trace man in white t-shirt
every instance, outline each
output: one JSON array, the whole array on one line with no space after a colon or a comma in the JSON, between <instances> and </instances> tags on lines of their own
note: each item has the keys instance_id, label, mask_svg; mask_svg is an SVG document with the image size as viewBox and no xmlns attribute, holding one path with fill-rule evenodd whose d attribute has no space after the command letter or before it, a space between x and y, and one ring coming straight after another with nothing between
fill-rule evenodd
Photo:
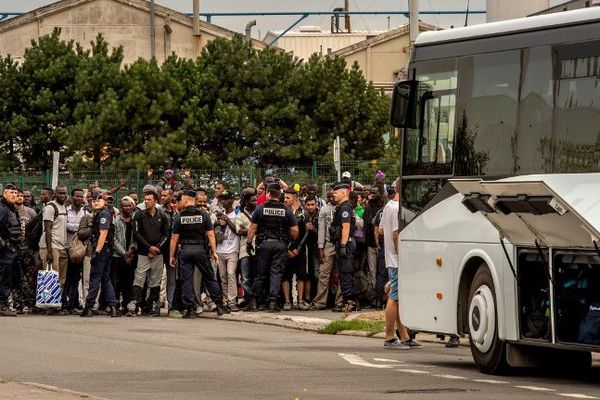
<instances>
[{"instance_id":1,"label":"man in white t-shirt","mask_svg":"<svg viewBox=\"0 0 600 400\"><path fill-rule=\"evenodd\" d=\"M399 210L400 192L400 180L396 180L394 185L396 192L394 198L387 203L383 210L380 225L380 229L383 233L384 238L385 260L391 286L385 311L386 333L386 338L384 343L384 347L390 349L409 349L422 347L422 345L410 337L407 329L401 323L399 314L398 295L398 252L399 220L398 216ZM394 330L397 325L398 331ZM399 337L395 337L397 333Z\"/></svg>"},{"instance_id":2,"label":"man in white t-shirt","mask_svg":"<svg viewBox=\"0 0 600 400\"><path fill-rule=\"evenodd\" d=\"M218 265L218 269L221 279L223 295L227 297L227 306L232 311L239 311L237 304L237 279L236 274L239 255L240 243L240 239L236 232L236 214L233 205L234 199L232 193L224 189L219 196L219 203L223 208L223 212L217 211L216 215L217 217L216 225L220 225L224 228L223 233L223 240L217 244L217 251L219 256Z\"/></svg>"}]
</instances>

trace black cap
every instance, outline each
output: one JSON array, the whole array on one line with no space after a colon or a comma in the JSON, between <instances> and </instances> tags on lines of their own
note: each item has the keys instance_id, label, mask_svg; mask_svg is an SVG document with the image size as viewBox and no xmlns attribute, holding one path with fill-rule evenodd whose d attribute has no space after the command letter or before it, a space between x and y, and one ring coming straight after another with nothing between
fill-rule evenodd
<instances>
[{"instance_id":1,"label":"black cap","mask_svg":"<svg viewBox=\"0 0 600 400\"><path fill-rule=\"evenodd\" d=\"M335 191L343 189L350 189L350 186L346 183L342 182L338 182L333 185L333 190Z\"/></svg>"},{"instance_id":2,"label":"black cap","mask_svg":"<svg viewBox=\"0 0 600 400\"><path fill-rule=\"evenodd\" d=\"M189 189L185 189L187 190L183 190L182 193L183 196L186 196L194 198L196 197L196 191Z\"/></svg>"},{"instance_id":3,"label":"black cap","mask_svg":"<svg viewBox=\"0 0 600 400\"><path fill-rule=\"evenodd\" d=\"M108 200L109 196L106 194L102 192L96 192L91 194L91 199L94 200L102 199L104 200Z\"/></svg>"},{"instance_id":4,"label":"black cap","mask_svg":"<svg viewBox=\"0 0 600 400\"><path fill-rule=\"evenodd\" d=\"M16 190L17 188L14 184L10 182L6 182L5 184L4 182L3 189L6 190L10 190L8 189Z\"/></svg>"},{"instance_id":5,"label":"black cap","mask_svg":"<svg viewBox=\"0 0 600 400\"><path fill-rule=\"evenodd\" d=\"M270 183L267 187L267 190L272 191L281 191L281 185L279 183L275 182L274 183Z\"/></svg>"}]
</instances>

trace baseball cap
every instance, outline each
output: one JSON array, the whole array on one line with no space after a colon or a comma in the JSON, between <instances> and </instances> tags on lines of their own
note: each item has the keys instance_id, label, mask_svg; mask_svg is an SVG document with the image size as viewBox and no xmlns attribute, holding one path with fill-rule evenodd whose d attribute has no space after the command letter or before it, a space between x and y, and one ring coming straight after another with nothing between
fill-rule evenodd
<instances>
[{"instance_id":1,"label":"baseball cap","mask_svg":"<svg viewBox=\"0 0 600 400\"><path fill-rule=\"evenodd\" d=\"M171 169L168 169L164 171L164 174L169 174L173 175L174 173L175 172Z\"/></svg>"},{"instance_id":2,"label":"baseball cap","mask_svg":"<svg viewBox=\"0 0 600 400\"><path fill-rule=\"evenodd\" d=\"M3 190L8 190L13 189L11 190L16 190L17 188L14 184L10 182L7 182L3 184Z\"/></svg>"},{"instance_id":3,"label":"baseball cap","mask_svg":"<svg viewBox=\"0 0 600 400\"><path fill-rule=\"evenodd\" d=\"M111 199L113 197L108 195L108 194L100 192L94 192L96 193L92 193L91 198L93 200L100 200L98 199L108 200L110 196Z\"/></svg>"},{"instance_id":4,"label":"baseball cap","mask_svg":"<svg viewBox=\"0 0 600 400\"><path fill-rule=\"evenodd\" d=\"M385 174L381 171L379 169L375 175L375 179L383 179L385 178Z\"/></svg>"},{"instance_id":5,"label":"baseball cap","mask_svg":"<svg viewBox=\"0 0 600 400\"><path fill-rule=\"evenodd\" d=\"M345 171L342 175L342 178L351 178L351 175L349 171Z\"/></svg>"}]
</instances>

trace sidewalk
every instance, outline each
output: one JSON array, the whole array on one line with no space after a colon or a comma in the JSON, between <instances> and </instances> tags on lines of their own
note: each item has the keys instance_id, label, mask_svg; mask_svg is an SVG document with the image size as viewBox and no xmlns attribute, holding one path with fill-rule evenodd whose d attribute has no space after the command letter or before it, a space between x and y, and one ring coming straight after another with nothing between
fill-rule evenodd
<instances>
[{"instance_id":1,"label":"sidewalk","mask_svg":"<svg viewBox=\"0 0 600 400\"><path fill-rule=\"evenodd\" d=\"M102 398L87 394L36 383L22 382L8 382L0 381L0 400L8 399L13 400L72 400L85 398L86 399L102 400Z\"/></svg>"},{"instance_id":2,"label":"sidewalk","mask_svg":"<svg viewBox=\"0 0 600 400\"><path fill-rule=\"evenodd\" d=\"M300 311L294 310L286 312L282 311L277 313L259 312L238 312L225 315L219 317L215 313L203 312L199 318L216 319L276 326L299 330L314 332L318 332L333 321L336 320L344 319L344 313L334 312L330 310L308 311ZM383 332L372 335L365 331L340 331L337 335L368 337L379 339L385 339L385 335ZM445 344L433 334L419 333L416 339L424 343L430 343ZM354 319L359 318L364 315L372 314L376 310L367 310L359 312L353 312L348 315L347 319ZM461 346L469 346L468 338L461 338Z\"/></svg>"}]
</instances>

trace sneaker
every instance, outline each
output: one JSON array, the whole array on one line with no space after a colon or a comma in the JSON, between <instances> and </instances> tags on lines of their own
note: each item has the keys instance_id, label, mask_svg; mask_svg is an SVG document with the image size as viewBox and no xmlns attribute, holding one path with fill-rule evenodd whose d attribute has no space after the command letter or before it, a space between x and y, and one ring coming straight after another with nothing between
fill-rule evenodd
<instances>
[{"instance_id":1,"label":"sneaker","mask_svg":"<svg viewBox=\"0 0 600 400\"><path fill-rule=\"evenodd\" d=\"M137 317L137 314L135 310L129 309L128 310L126 314L127 317Z\"/></svg>"},{"instance_id":2,"label":"sneaker","mask_svg":"<svg viewBox=\"0 0 600 400\"><path fill-rule=\"evenodd\" d=\"M168 318L182 318L182 313L178 310L170 310L168 313Z\"/></svg>"},{"instance_id":3,"label":"sneaker","mask_svg":"<svg viewBox=\"0 0 600 400\"><path fill-rule=\"evenodd\" d=\"M271 313L279 312L280 311L275 301L270 301L268 305L268 312ZM290 303L290 307L291 309L291 305ZM288 302L287 304L289 304Z\"/></svg>"},{"instance_id":4,"label":"sneaker","mask_svg":"<svg viewBox=\"0 0 600 400\"><path fill-rule=\"evenodd\" d=\"M460 346L460 338L457 336L451 336L447 343L446 343L445 347L450 348L455 348Z\"/></svg>"},{"instance_id":5,"label":"sneaker","mask_svg":"<svg viewBox=\"0 0 600 400\"><path fill-rule=\"evenodd\" d=\"M230 312L230 311L226 306L222 305L216 305L216 311L217 315L221 316L225 314L229 314Z\"/></svg>"},{"instance_id":6,"label":"sneaker","mask_svg":"<svg viewBox=\"0 0 600 400\"><path fill-rule=\"evenodd\" d=\"M115 318L121 317L121 313L119 311L117 307L111 306L109 309L110 317Z\"/></svg>"},{"instance_id":7,"label":"sneaker","mask_svg":"<svg viewBox=\"0 0 600 400\"><path fill-rule=\"evenodd\" d=\"M0 316L11 317L16 317L17 315L17 313L9 308L7 305L3 305L1 306L0 307Z\"/></svg>"},{"instance_id":8,"label":"sneaker","mask_svg":"<svg viewBox=\"0 0 600 400\"><path fill-rule=\"evenodd\" d=\"M79 315L82 317L93 317L94 314L90 308L84 308L81 314Z\"/></svg>"},{"instance_id":9,"label":"sneaker","mask_svg":"<svg viewBox=\"0 0 600 400\"><path fill-rule=\"evenodd\" d=\"M311 309L316 310L325 310L326 308L326 306L325 305L313 303L311 306Z\"/></svg>"},{"instance_id":10,"label":"sneaker","mask_svg":"<svg viewBox=\"0 0 600 400\"><path fill-rule=\"evenodd\" d=\"M257 307L256 302L257 301L253 300L249 302L244 309L244 311L248 312L252 312L257 311Z\"/></svg>"},{"instance_id":11,"label":"sneaker","mask_svg":"<svg viewBox=\"0 0 600 400\"><path fill-rule=\"evenodd\" d=\"M237 312L240 310L235 302L230 302L228 305L229 310L232 312Z\"/></svg>"},{"instance_id":12,"label":"sneaker","mask_svg":"<svg viewBox=\"0 0 600 400\"><path fill-rule=\"evenodd\" d=\"M183 319L195 319L196 317L196 315L193 309L191 308L185 311L182 316Z\"/></svg>"},{"instance_id":13,"label":"sneaker","mask_svg":"<svg viewBox=\"0 0 600 400\"><path fill-rule=\"evenodd\" d=\"M304 301L298 303L298 309L302 311L306 311L310 310L310 305L308 304Z\"/></svg>"},{"instance_id":14,"label":"sneaker","mask_svg":"<svg viewBox=\"0 0 600 400\"><path fill-rule=\"evenodd\" d=\"M213 312L217 310L217 305L213 302L212 302L208 304L209 312Z\"/></svg>"},{"instance_id":15,"label":"sneaker","mask_svg":"<svg viewBox=\"0 0 600 400\"><path fill-rule=\"evenodd\" d=\"M284 306L283 307L283 311L291 311L291 303L289 302L285 302ZM269 311L271 311L271 302L269 305Z\"/></svg>"},{"instance_id":16,"label":"sneaker","mask_svg":"<svg viewBox=\"0 0 600 400\"><path fill-rule=\"evenodd\" d=\"M61 309L58 311L58 315L62 316L66 316L71 315L71 312L67 309Z\"/></svg>"},{"instance_id":17,"label":"sneaker","mask_svg":"<svg viewBox=\"0 0 600 400\"><path fill-rule=\"evenodd\" d=\"M258 311L266 311L268 307L267 306L265 303L261 303L258 308Z\"/></svg>"},{"instance_id":18,"label":"sneaker","mask_svg":"<svg viewBox=\"0 0 600 400\"><path fill-rule=\"evenodd\" d=\"M409 350L411 347L403 342L396 338L393 339L384 341L384 347L385 349L396 350Z\"/></svg>"},{"instance_id":19,"label":"sneaker","mask_svg":"<svg viewBox=\"0 0 600 400\"><path fill-rule=\"evenodd\" d=\"M414 339L410 338L412 339L410 339L406 341L402 341L402 343L412 349L422 348L423 346L423 345Z\"/></svg>"}]
</instances>

